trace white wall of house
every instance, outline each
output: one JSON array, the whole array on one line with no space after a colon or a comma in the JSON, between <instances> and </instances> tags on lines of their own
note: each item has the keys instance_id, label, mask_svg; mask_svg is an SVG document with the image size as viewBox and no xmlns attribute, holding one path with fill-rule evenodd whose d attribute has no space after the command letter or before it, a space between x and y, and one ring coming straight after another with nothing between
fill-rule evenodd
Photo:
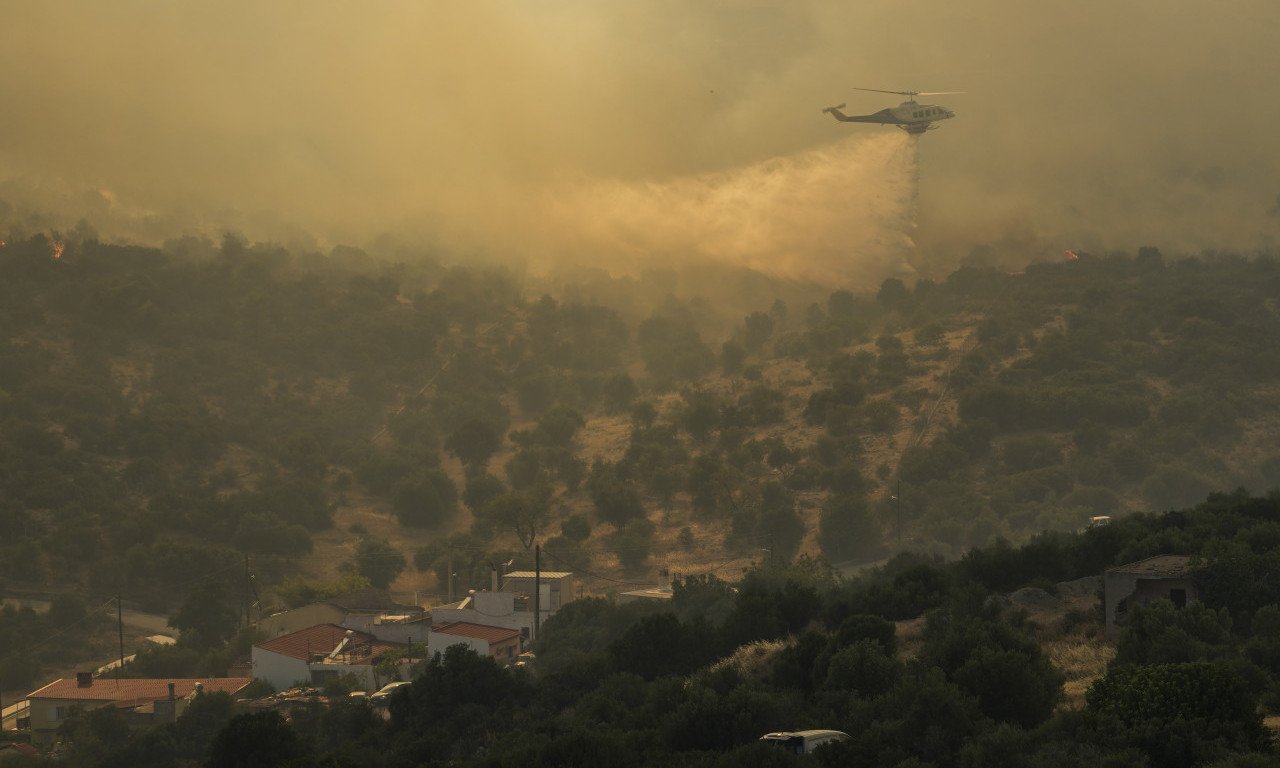
<instances>
[{"instance_id":1,"label":"white wall of house","mask_svg":"<svg viewBox=\"0 0 1280 768\"><path fill-rule=\"evenodd\" d=\"M509 592L474 592L467 608L432 608L432 623L441 624L462 621L520 631L529 637L534 621L532 611L518 611L514 609L515 596ZM544 619L548 612L544 611Z\"/></svg>"},{"instance_id":2,"label":"white wall of house","mask_svg":"<svg viewBox=\"0 0 1280 768\"><path fill-rule=\"evenodd\" d=\"M279 691L288 689L298 682L310 683L310 672L308 664L304 660L254 647L251 654L254 677L269 682Z\"/></svg>"},{"instance_id":3,"label":"white wall of house","mask_svg":"<svg viewBox=\"0 0 1280 768\"><path fill-rule=\"evenodd\" d=\"M359 630L372 635L382 641L407 644L414 643L426 643L431 624L429 620L424 620L407 623L394 622L390 623L371 623L367 628Z\"/></svg>"},{"instance_id":4,"label":"white wall of house","mask_svg":"<svg viewBox=\"0 0 1280 768\"><path fill-rule=\"evenodd\" d=\"M268 681L279 691L293 687L297 683L314 684L313 670L322 672L322 677L328 674L340 676L352 673L361 681L362 689L371 693L390 680L376 679L371 664L349 664L334 662L307 664L304 660L255 647L252 651L253 673L256 678ZM410 660L406 659L399 664L399 679L412 680Z\"/></svg>"},{"instance_id":5,"label":"white wall of house","mask_svg":"<svg viewBox=\"0 0 1280 768\"><path fill-rule=\"evenodd\" d=\"M454 645L463 645L475 651L478 655L485 656L490 654L489 642L482 639L432 632L428 635L429 653L433 655L437 653L444 654L447 648Z\"/></svg>"}]
</instances>

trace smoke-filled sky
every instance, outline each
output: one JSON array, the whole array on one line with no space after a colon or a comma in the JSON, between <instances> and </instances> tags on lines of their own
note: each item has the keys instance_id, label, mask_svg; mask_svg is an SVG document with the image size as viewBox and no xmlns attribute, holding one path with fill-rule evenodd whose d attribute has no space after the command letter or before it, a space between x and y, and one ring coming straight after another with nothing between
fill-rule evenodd
<instances>
[{"instance_id":1,"label":"smoke-filled sky","mask_svg":"<svg viewBox=\"0 0 1280 768\"><path fill-rule=\"evenodd\" d=\"M786 276L853 284L904 271L903 260L926 272L957 263L983 245L1025 261L1066 248L1100 251L1157 245L1167 252L1275 248L1280 234L1280 4L1272 0L1080 0L1050 5L1019 0L862 0L856 3L653 0L386 0L370 3L329 0L0 0L0 226L68 226L83 217L104 235L156 242L180 234L238 231L252 238L366 245L385 231L424 237L459 250L625 267L694 257L743 265ZM836 123L820 109L844 101L852 113L876 111L900 99L850 88L968 91L929 99L959 113L918 143L891 127Z\"/></svg>"}]
</instances>

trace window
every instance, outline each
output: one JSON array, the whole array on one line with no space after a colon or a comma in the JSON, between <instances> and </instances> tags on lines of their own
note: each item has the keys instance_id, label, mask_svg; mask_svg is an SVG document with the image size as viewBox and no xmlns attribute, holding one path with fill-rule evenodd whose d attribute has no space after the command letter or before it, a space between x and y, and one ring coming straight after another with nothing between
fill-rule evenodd
<instances>
[{"instance_id":1,"label":"window","mask_svg":"<svg viewBox=\"0 0 1280 768\"><path fill-rule=\"evenodd\" d=\"M1185 589L1171 589L1170 592L1169 598L1176 608L1184 608L1187 603L1187 594Z\"/></svg>"}]
</instances>

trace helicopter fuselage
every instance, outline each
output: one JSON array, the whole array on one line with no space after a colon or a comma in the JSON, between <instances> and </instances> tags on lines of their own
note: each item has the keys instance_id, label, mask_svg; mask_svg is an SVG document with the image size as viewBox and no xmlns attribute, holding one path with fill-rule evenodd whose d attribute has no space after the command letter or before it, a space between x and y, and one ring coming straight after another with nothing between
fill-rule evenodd
<instances>
[{"instance_id":1,"label":"helicopter fuselage","mask_svg":"<svg viewBox=\"0 0 1280 768\"><path fill-rule=\"evenodd\" d=\"M934 122L955 117L955 113L944 108L934 105L923 105L913 101L906 101L889 111L902 122L898 125L911 134L918 134L930 129Z\"/></svg>"},{"instance_id":2,"label":"helicopter fuselage","mask_svg":"<svg viewBox=\"0 0 1280 768\"><path fill-rule=\"evenodd\" d=\"M920 104L913 100L908 100L893 108L884 109L870 115L845 115L840 111L844 105L826 108L823 112L829 112L838 120L844 122L860 122L893 125L912 135L918 135L937 126L932 125L938 121L955 117L955 112L936 105Z\"/></svg>"}]
</instances>

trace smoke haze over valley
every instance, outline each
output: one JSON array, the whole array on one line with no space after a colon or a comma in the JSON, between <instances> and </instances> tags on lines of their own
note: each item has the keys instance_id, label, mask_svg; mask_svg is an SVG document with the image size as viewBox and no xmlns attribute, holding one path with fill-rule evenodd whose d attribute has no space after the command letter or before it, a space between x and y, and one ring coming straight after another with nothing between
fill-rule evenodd
<instances>
[{"instance_id":1,"label":"smoke haze over valley","mask_svg":"<svg viewBox=\"0 0 1280 768\"><path fill-rule=\"evenodd\" d=\"M383 233L455 253L484 253L538 263L585 262L622 271L701 257L791 278L863 286L910 269L942 275L975 251L1014 265L1068 248L1102 251L1155 244L1169 253L1273 248L1280 229L1280 181L1272 129L1280 115L1273 73L1280 69L1280 11L1270 2L1077 3L1050 10L1005 0L966 4L878 2L836 7L823 3L475 3L190 3L53 1L9 6L1 49L0 222L26 231L69 227L82 218L104 237L155 243L180 235L240 232L250 239L324 248L340 242L367 246ZM855 113L891 107L899 97L850 91L851 87L964 90L968 95L936 97L959 115L919 141L919 221L912 198L916 171L906 138L888 127L836 124L820 108L846 100Z\"/></svg>"}]
</instances>

